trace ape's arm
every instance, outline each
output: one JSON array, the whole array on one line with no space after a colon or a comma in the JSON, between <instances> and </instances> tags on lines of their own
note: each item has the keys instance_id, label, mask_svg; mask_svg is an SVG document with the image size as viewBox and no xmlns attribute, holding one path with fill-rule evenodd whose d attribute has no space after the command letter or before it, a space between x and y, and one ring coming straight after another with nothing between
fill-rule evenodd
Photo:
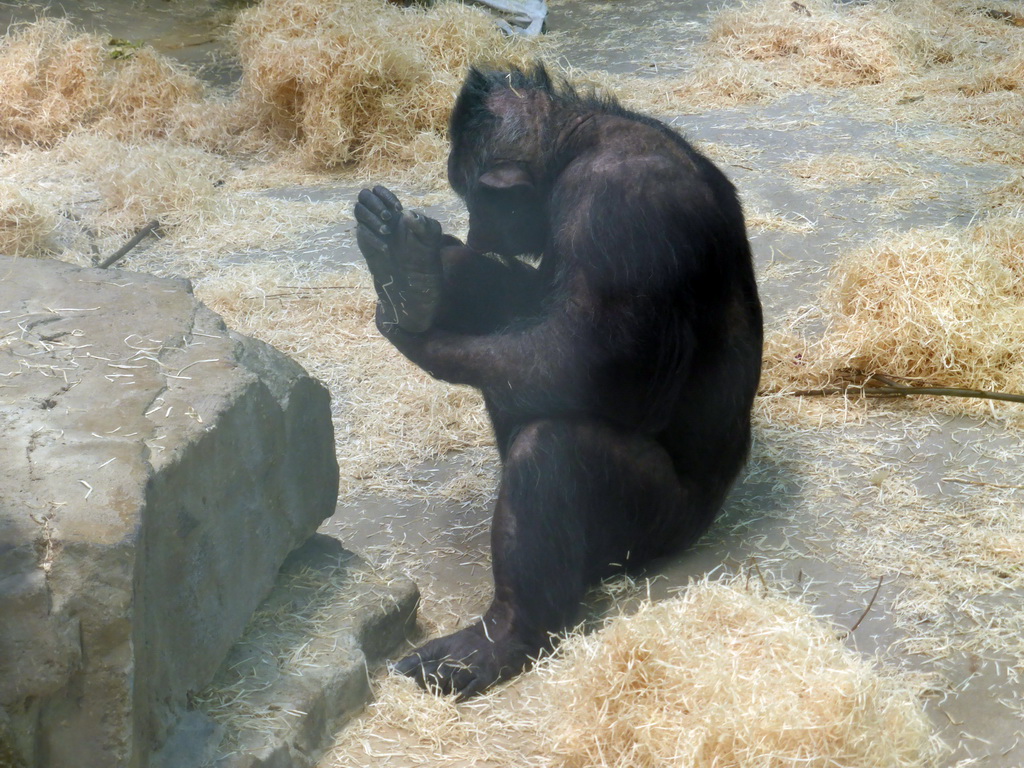
<instances>
[{"instance_id":1,"label":"ape's arm","mask_svg":"<svg viewBox=\"0 0 1024 768\"><path fill-rule=\"evenodd\" d=\"M383 334L408 358L438 379L478 387L499 409L526 418L563 414L598 414L614 423L639 424L655 411L668 412L665 405L686 382L696 346L692 302L679 286L692 284L697 265L666 245L658 234L668 230L653 212L614 225L595 226L591 219L563 227L550 241L540 269L535 271L538 289L532 312L515 314L516 321L485 332L437 324L424 334L409 334L379 326Z\"/></svg>"},{"instance_id":2,"label":"ape's arm","mask_svg":"<svg viewBox=\"0 0 1024 768\"><path fill-rule=\"evenodd\" d=\"M441 252L443 271L443 296L434 325L436 329L462 334L485 335L503 331L511 324L535 316L539 311L540 298L545 293L542 289L542 279L538 269L517 260L482 254L464 245L456 238L446 235Z\"/></svg>"},{"instance_id":3,"label":"ape's arm","mask_svg":"<svg viewBox=\"0 0 1024 768\"><path fill-rule=\"evenodd\" d=\"M650 329L651 312L628 299L598 302L582 287L548 303L542 316L487 335L451 332L437 327L419 335L383 326L378 313L378 328L406 357L438 379L478 387L500 410L533 417L557 414L601 413L614 422L632 422L652 405L642 395L654 380L650 366L644 362L650 351L645 348L644 329ZM682 350L691 347L690 339L679 339ZM686 355L672 363L685 366Z\"/></svg>"}]
</instances>

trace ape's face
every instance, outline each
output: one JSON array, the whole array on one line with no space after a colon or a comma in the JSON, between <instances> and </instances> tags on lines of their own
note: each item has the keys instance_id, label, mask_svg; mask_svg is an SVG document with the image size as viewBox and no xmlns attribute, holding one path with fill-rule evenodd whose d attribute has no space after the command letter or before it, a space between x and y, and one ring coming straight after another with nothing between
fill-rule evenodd
<instances>
[{"instance_id":1,"label":"ape's face","mask_svg":"<svg viewBox=\"0 0 1024 768\"><path fill-rule=\"evenodd\" d=\"M548 110L537 107L548 95L523 91L485 95L464 91L456 105L450 123L451 148L448 160L448 179L452 187L465 201L470 217L470 229L466 245L477 251L495 253L509 257L524 254L540 254L546 245L549 227L548 202L538 176L543 165L543 127L539 120Z\"/></svg>"},{"instance_id":2,"label":"ape's face","mask_svg":"<svg viewBox=\"0 0 1024 768\"><path fill-rule=\"evenodd\" d=\"M470 226L467 243L470 248L482 252L490 252L509 257L525 254L542 254L546 243L548 234L548 223L544 203L532 185L523 184L506 187L495 187L479 182L466 200L470 218Z\"/></svg>"}]
</instances>

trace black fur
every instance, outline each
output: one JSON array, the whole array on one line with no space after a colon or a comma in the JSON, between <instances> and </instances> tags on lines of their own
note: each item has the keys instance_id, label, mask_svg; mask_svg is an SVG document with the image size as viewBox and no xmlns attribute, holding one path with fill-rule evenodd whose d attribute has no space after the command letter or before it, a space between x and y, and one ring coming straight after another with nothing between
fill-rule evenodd
<instances>
[{"instance_id":1,"label":"black fur","mask_svg":"<svg viewBox=\"0 0 1024 768\"><path fill-rule=\"evenodd\" d=\"M619 568L638 565L692 543L710 524L747 456L750 411L760 372L762 319L741 208L734 188L724 175L674 131L609 99L582 94L537 68L494 73L471 69L451 114L449 179L470 210L468 244L446 235L440 255L444 282L433 327L420 334L381 322L381 330L408 358L438 378L479 388L483 393L504 467L491 536L496 597L483 620L453 635L428 643L401 662L398 669L440 689L467 697L521 670L551 636L575 621L586 587Z\"/></svg>"}]
</instances>

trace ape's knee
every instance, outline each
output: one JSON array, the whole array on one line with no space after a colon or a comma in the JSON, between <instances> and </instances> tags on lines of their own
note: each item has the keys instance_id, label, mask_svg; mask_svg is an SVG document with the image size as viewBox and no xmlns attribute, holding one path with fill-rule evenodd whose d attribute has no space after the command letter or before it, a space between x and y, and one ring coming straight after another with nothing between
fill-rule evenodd
<instances>
[{"instance_id":1,"label":"ape's knee","mask_svg":"<svg viewBox=\"0 0 1024 768\"><path fill-rule=\"evenodd\" d=\"M510 467L528 467L542 461L550 462L566 450L566 447L573 439L567 426L555 420L538 420L526 424L518 429L511 442L506 458L506 465Z\"/></svg>"}]
</instances>

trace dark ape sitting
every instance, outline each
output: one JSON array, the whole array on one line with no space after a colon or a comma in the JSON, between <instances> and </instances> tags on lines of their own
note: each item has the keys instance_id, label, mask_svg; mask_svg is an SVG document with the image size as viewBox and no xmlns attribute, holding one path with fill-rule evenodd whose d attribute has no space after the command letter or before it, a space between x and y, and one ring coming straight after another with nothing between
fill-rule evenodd
<instances>
[{"instance_id":1,"label":"dark ape sitting","mask_svg":"<svg viewBox=\"0 0 1024 768\"><path fill-rule=\"evenodd\" d=\"M604 100L581 96L539 67L530 72L486 73L471 69L451 114L448 180L469 207L470 225L466 244L442 233L438 222L404 211L396 197L383 187L362 191L356 209L358 240L379 293L377 327L405 356L438 379L478 387L483 393L504 467L492 527L494 599L482 621L424 645L397 664L400 671L441 690L467 697L521 671L554 634L576 621L585 589L603 577L689 545L709 526L746 457L750 436L750 411L761 368L762 319L742 213L734 188L716 167L664 124ZM541 255L538 266L516 258L525 254Z\"/></svg>"}]
</instances>

